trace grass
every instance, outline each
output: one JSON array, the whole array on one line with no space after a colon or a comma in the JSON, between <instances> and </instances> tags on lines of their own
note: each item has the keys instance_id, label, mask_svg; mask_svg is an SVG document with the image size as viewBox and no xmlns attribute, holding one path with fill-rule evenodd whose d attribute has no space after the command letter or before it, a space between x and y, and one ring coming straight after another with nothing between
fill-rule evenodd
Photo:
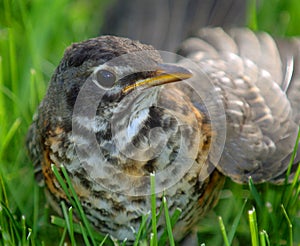
<instances>
[{"instance_id":1,"label":"grass","mask_svg":"<svg viewBox=\"0 0 300 246\"><path fill-rule=\"evenodd\" d=\"M24 137L35 110L46 90L48 82L66 47L72 42L96 36L99 30L107 1L59 0L48 1L36 0L29 1L15 0L1 0L0 5L0 245L62 245L66 237L75 244L75 235L79 234L86 245L109 244L109 237L95 233L89 225L72 190L66 187L72 201L71 208L62 203L63 219L55 216L47 204L43 192L34 181L32 165L27 157L24 146ZM214 245L300 245L300 207L299 203L300 183L295 180L291 185L275 186L270 184L254 185L250 180L248 185L238 185L228 180L222 193L219 205L202 220L198 227L198 244ZM249 25L254 29L267 31L275 35L288 36L300 34L300 4L298 0L268 0L260 2L259 8L249 14ZM159 211L164 210L167 227L160 239L156 234L155 222L160 213L143 216L140 229L137 233L135 245L146 245L149 239L154 244L164 245L168 240L172 246L171 230L180 215L180 209L170 216L167 211L167 200L163 199L162 206ZM82 223L75 223L72 210L79 211ZM151 216L152 225L147 224ZM151 229L151 237L146 231ZM152 210L157 211L153 203Z\"/></svg>"}]
</instances>

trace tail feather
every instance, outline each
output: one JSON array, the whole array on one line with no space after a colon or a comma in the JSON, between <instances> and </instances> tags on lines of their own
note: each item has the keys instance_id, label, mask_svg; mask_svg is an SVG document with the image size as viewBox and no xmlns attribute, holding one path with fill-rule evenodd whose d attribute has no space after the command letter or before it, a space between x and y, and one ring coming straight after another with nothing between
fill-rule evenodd
<instances>
[{"instance_id":1,"label":"tail feather","mask_svg":"<svg viewBox=\"0 0 300 246\"><path fill-rule=\"evenodd\" d=\"M285 89L290 102L293 109L293 115L296 122L300 125L300 38L294 38L290 39L276 39L276 42L279 48L279 52L284 65L283 68L285 70L285 74L287 74L284 84Z\"/></svg>"}]
</instances>

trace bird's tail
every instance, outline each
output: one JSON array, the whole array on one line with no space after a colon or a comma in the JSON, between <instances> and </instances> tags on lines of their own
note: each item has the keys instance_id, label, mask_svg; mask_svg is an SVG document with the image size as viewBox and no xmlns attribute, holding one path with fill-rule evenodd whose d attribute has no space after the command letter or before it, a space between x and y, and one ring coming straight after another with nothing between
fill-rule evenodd
<instances>
[{"instance_id":1,"label":"bird's tail","mask_svg":"<svg viewBox=\"0 0 300 246\"><path fill-rule=\"evenodd\" d=\"M292 107L293 117L295 121L299 126L300 131L300 38L295 37L288 39L275 39L280 55L282 63L282 68L284 76L282 86L283 90L285 90L288 98ZM300 144L290 170L291 174L289 177L289 181L291 182L299 167L300 157ZM285 173L273 179L274 183L282 183L285 178ZM290 161L292 155L286 160Z\"/></svg>"},{"instance_id":2,"label":"bird's tail","mask_svg":"<svg viewBox=\"0 0 300 246\"><path fill-rule=\"evenodd\" d=\"M300 124L300 38L293 38L289 39L276 39L276 41L281 58L282 64L283 64L282 68L284 72L285 76L283 81L283 88L286 92L292 106L294 114L294 118L297 123Z\"/></svg>"}]
</instances>

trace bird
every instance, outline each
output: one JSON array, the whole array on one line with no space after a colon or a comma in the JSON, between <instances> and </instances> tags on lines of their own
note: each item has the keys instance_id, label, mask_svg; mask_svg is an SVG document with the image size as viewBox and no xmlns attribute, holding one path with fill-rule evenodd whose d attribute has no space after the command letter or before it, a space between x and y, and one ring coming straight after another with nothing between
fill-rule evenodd
<instances>
[{"instance_id":1,"label":"bird","mask_svg":"<svg viewBox=\"0 0 300 246\"><path fill-rule=\"evenodd\" d=\"M119 240L134 241L141 222L141 217L151 210L150 197L151 193L150 178L155 175L157 208L161 203L162 197L167 198L170 214L178 208L183 211L173 229L174 239L178 242L187 235L208 211L217 204L219 194L227 177L238 183L247 183L251 177L254 183L270 182L283 183L297 137L300 115L300 71L299 67L300 39L276 40L264 32L256 33L246 28L233 28L229 30L207 27L199 30L197 34L182 43L172 63L165 61L164 53L157 51L154 47L126 38L106 35L73 44L67 48L51 79L46 95L39 106L28 132L26 143L30 158L34 164L37 182L44 186L49 202L58 213L60 201L70 202L54 175L51 166L65 167L85 213L92 226L101 233L108 234ZM292 167L291 178L298 168L299 158L297 153ZM157 221L158 235L163 233L164 220Z\"/></svg>"}]
</instances>

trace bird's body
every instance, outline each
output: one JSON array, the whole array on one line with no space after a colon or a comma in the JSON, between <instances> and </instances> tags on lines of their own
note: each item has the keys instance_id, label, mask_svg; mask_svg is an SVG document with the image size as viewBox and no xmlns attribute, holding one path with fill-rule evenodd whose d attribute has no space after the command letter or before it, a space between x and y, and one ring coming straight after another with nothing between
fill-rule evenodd
<instances>
[{"instance_id":1,"label":"bird's body","mask_svg":"<svg viewBox=\"0 0 300 246\"><path fill-rule=\"evenodd\" d=\"M89 220L99 231L120 239L134 240L133 230L138 231L142 215L150 211L149 186L149 175L156 172L158 206L164 193L168 201L171 214L178 206L183 212L174 229L175 239L180 240L216 202L226 175L238 182L247 182L250 175L255 182L278 181L286 170L296 137L299 123L299 106L294 103L295 91L290 99L284 88L281 58L272 38L265 34L257 35L246 29L234 30L230 36L220 29L203 29L199 36L183 43L180 53L192 60L210 81L218 102L225 111L210 112L212 108L197 96L197 90L204 90L203 83L191 69L197 87L190 88L187 82L169 83L191 78L191 74L179 66L163 65L159 53L149 46L123 38L104 36L72 45L66 52L52 79L47 93L39 108L37 116L28 133L28 149L36 166L38 180L45 183L52 204L59 210L58 201L67 199L52 173L51 164L64 165L70 176L74 187ZM214 139L223 134L226 138L222 155L217 159L213 158ZM213 115L219 112L226 114L219 116L226 122L222 133L214 128ZM299 73L289 79L291 86L299 88ZM159 221L158 227L161 234L163 222ZM264 55L268 55L268 61L264 61Z\"/></svg>"}]
</instances>

